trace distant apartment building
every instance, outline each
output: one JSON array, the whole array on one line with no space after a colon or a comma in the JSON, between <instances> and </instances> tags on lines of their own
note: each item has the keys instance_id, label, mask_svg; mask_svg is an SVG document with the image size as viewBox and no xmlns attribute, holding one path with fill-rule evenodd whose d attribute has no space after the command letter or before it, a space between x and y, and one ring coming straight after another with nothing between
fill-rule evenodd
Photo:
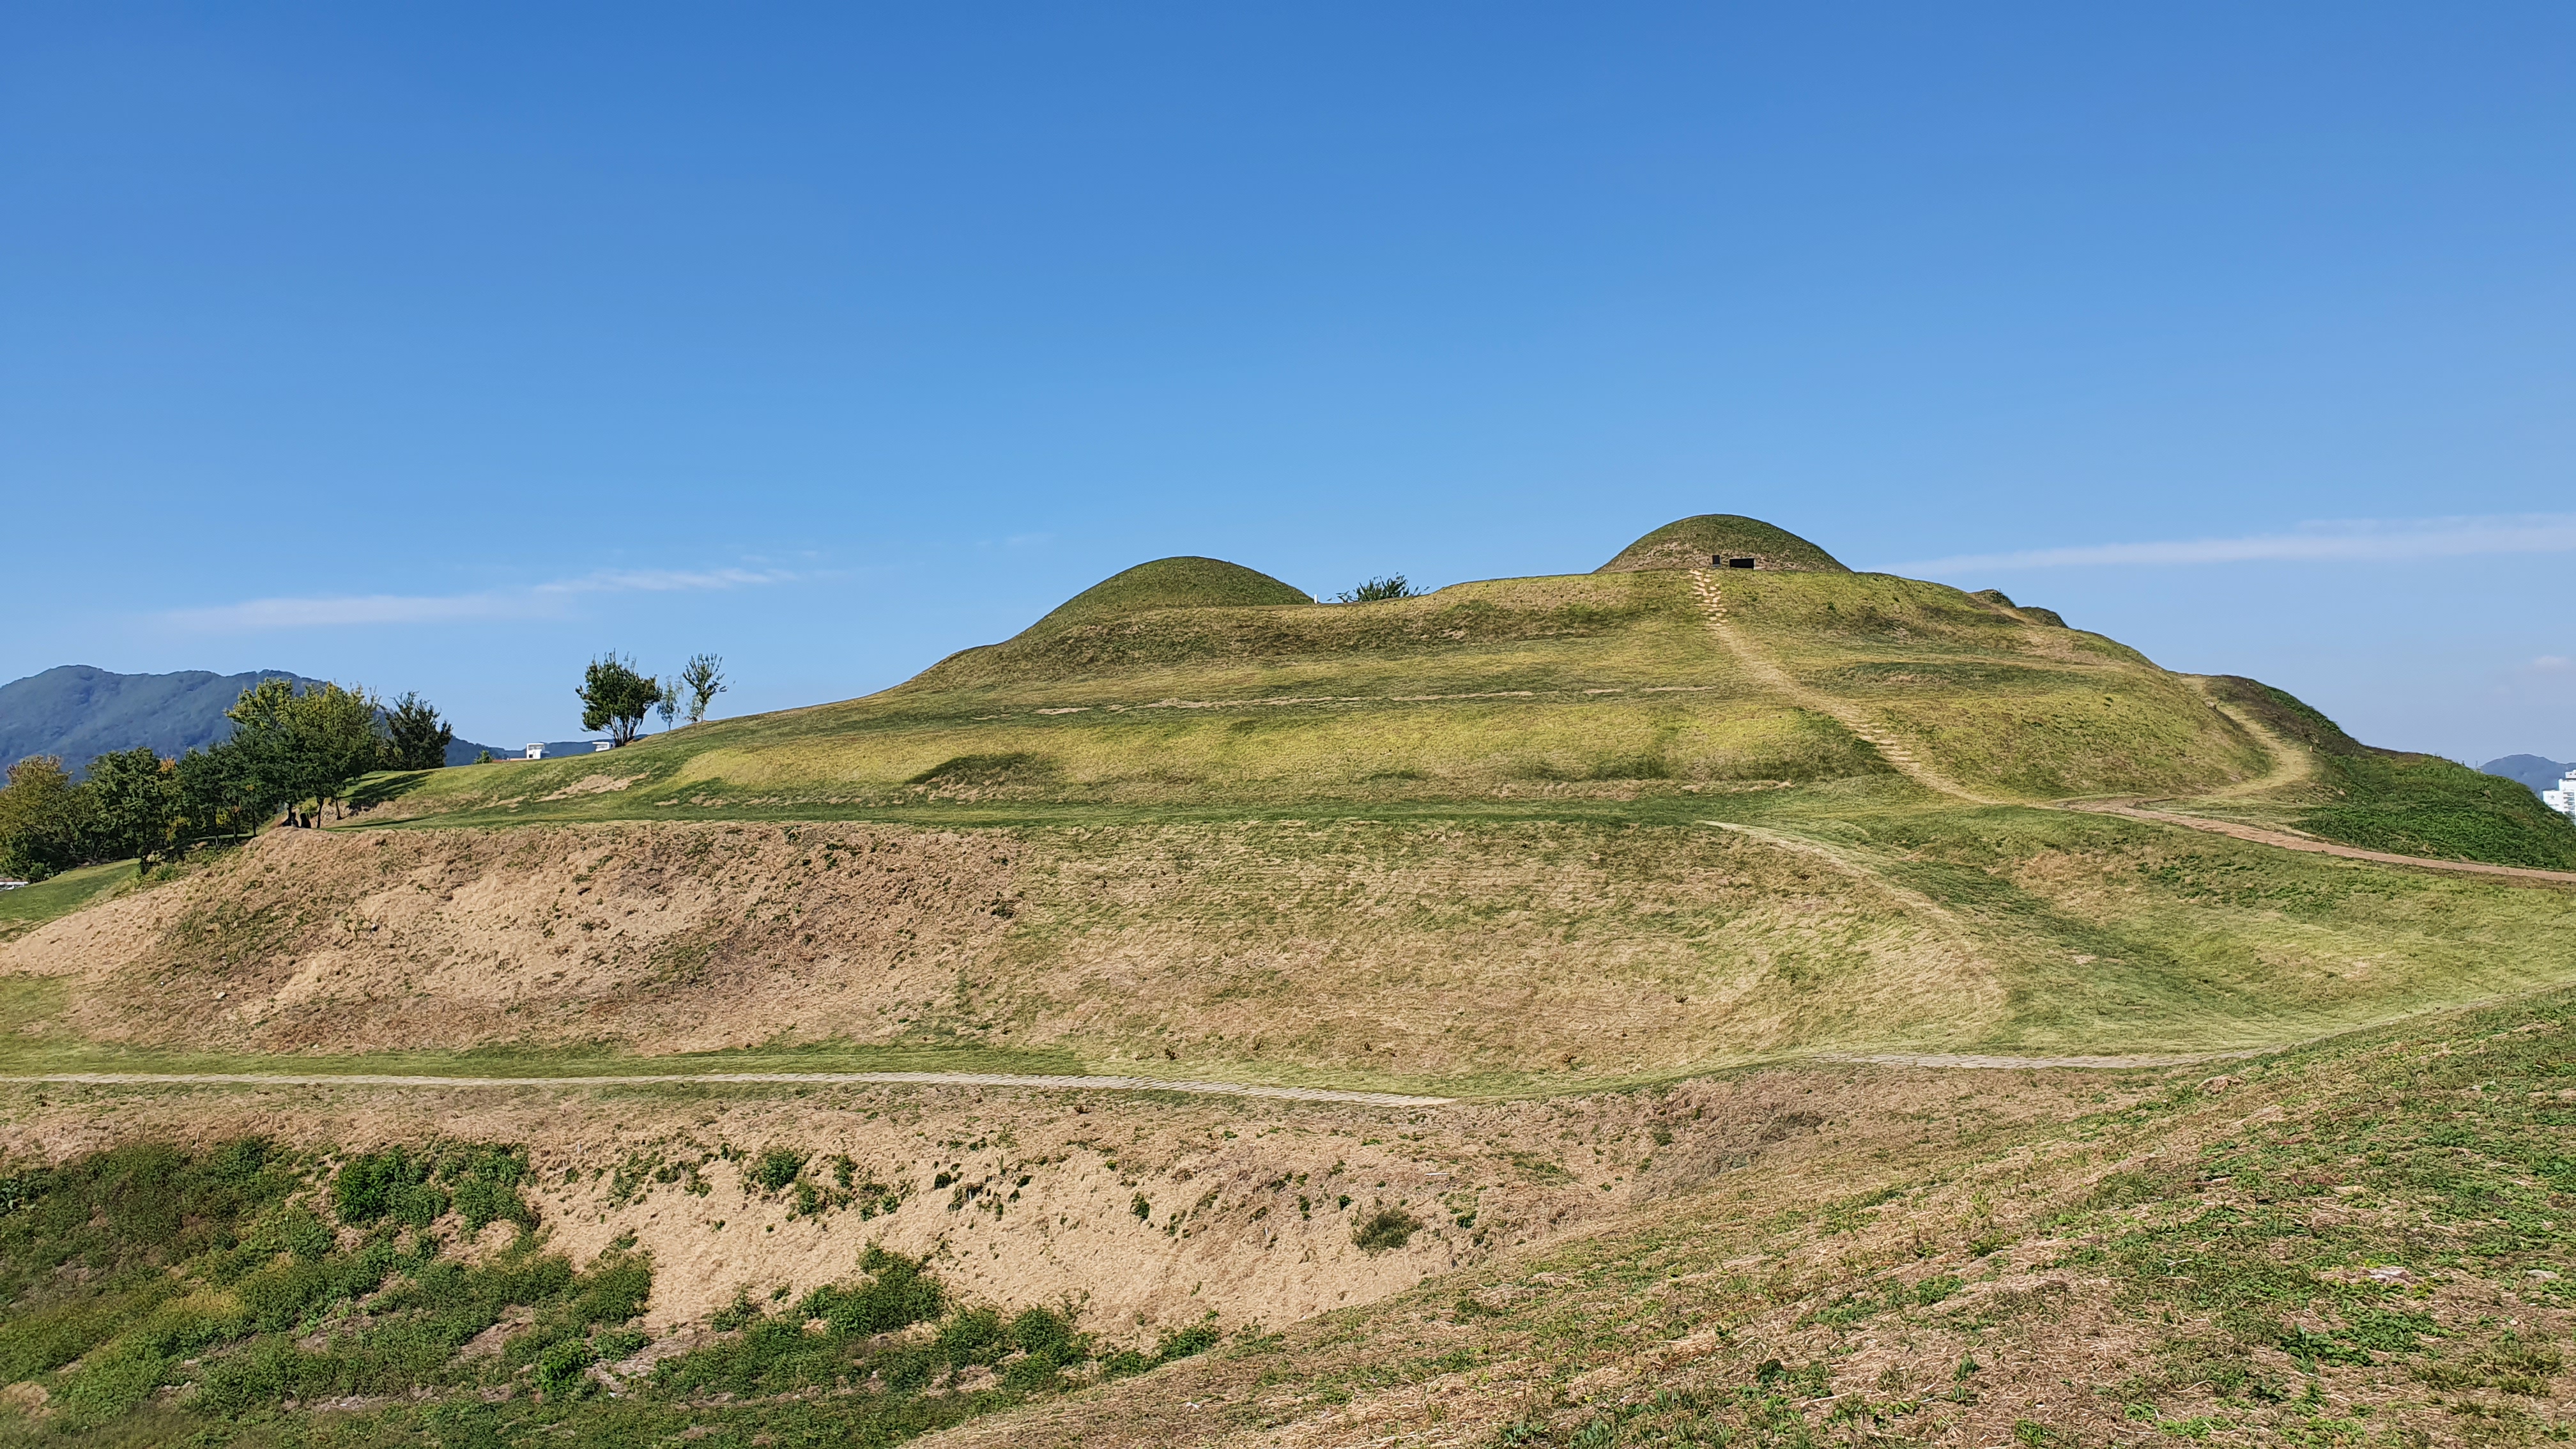
<instances>
[{"instance_id":1,"label":"distant apartment building","mask_svg":"<svg viewBox=\"0 0 2576 1449\"><path fill-rule=\"evenodd\" d=\"M2557 789L2541 791L2541 799L2549 808L2576 819L2576 768L2572 768L2561 780Z\"/></svg>"},{"instance_id":2,"label":"distant apartment building","mask_svg":"<svg viewBox=\"0 0 2576 1449\"><path fill-rule=\"evenodd\" d=\"M538 760L547 758L548 745L544 743L529 743L525 748L524 760ZM592 753L607 752L613 748L613 742L608 740L590 741Z\"/></svg>"}]
</instances>

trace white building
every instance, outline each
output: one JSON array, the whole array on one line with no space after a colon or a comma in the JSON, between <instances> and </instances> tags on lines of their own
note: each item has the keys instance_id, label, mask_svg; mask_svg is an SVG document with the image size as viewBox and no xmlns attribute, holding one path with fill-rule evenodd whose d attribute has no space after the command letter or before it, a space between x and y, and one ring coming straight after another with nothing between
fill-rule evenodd
<instances>
[{"instance_id":1,"label":"white building","mask_svg":"<svg viewBox=\"0 0 2576 1449\"><path fill-rule=\"evenodd\" d=\"M526 744L524 758L528 760L539 760L545 757L546 746L543 742Z\"/></svg>"},{"instance_id":2,"label":"white building","mask_svg":"<svg viewBox=\"0 0 2576 1449\"><path fill-rule=\"evenodd\" d=\"M2576 768L2571 768L2567 775L2562 778L2558 788L2541 792L2541 799L2552 810L2576 818Z\"/></svg>"}]
</instances>

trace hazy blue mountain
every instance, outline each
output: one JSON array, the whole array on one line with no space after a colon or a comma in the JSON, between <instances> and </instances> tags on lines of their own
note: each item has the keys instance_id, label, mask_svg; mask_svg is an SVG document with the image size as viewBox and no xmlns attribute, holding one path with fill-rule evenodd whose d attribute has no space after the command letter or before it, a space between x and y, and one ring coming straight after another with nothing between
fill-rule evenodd
<instances>
[{"instance_id":1,"label":"hazy blue mountain","mask_svg":"<svg viewBox=\"0 0 2576 1449\"><path fill-rule=\"evenodd\" d=\"M2531 754L2515 754L2491 761L2480 767L2483 772L2516 780L2537 792L2554 788L2571 767L2570 763L2553 761Z\"/></svg>"},{"instance_id":2,"label":"hazy blue mountain","mask_svg":"<svg viewBox=\"0 0 2576 1449\"><path fill-rule=\"evenodd\" d=\"M146 746L172 758L191 748L205 748L228 737L232 727L225 714L242 692L267 677L293 680L301 688L317 682L281 669L226 675L191 670L165 674L121 674L84 665L67 665L0 686L0 768L32 755L57 755L78 775L97 754ZM460 740L449 746L448 763L470 762L486 746Z\"/></svg>"}]
</instances>

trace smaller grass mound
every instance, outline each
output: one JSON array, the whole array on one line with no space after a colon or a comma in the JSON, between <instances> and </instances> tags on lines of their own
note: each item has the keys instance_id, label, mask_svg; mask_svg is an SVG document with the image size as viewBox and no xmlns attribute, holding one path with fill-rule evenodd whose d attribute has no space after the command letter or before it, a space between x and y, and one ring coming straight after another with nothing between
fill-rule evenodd
<instances>
[{"instance_id":1,"label":"smaller grass mound","mask_svg":"<svg viewBox=\"0 0 2576 1449\"><path fill-rule=\"evenodd\" d=\"M1847 573L1851 570L1814 543L1763 521L1736 515L1715 514L1690 517L1663 526L1638 539L1595 572L1624 572L1653 569L1682 569L1708 567L1714 557L1753 558L1756 570Z\"/></svg>"},{"instance_id":2,"label":"smaller grass mound","mask_svg":"<svg viewBox=\"0 0 2576 1449\"><path fill-rule=\"evenodd\" d=\"M2221 676L2212 680L2211 693L2251 715L2275 733L2308 748L2316 759L2325 798L2295 818L2299 828L2339 843L2402 854L2552 869L2576 869L2576 824L2549 809L2517 781L2485 774L2437 756L2379 749L2356 742L2325 715L2285 692L2244 677Z\"/></svg>"},{"instance_id":3,"label":"smaller grass mound","mask_svg":"<svg viewBox=\"0 0 2576 1449\"><path fill-rule=\"evenodd\" d=\"M1180 556L1147 562L1121 572L1073 597L1034 624L1022 637L1043 635L1076 625L1124 617L1159 609L1306 604L1314 602L1307 594L1275 578L1246 567L1213 558Z\"/></svg>"}]
</instances>

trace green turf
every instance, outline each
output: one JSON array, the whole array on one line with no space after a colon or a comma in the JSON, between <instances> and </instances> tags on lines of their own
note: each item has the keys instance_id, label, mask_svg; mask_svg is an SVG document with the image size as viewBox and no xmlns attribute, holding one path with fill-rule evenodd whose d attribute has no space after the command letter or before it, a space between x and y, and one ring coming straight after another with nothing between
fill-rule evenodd
<instances>
[{"instance_id":1,"label":"green turf","mask_svg":"<svg viewBox=\"0 0 2576 1449\"><path fill-rule=\"evenodd\" d=\"M37 883L0 894L0 940L4 940L106 898L135 884L137 873L133 860L80 867Z\"/></svg>"}]
</instances>

